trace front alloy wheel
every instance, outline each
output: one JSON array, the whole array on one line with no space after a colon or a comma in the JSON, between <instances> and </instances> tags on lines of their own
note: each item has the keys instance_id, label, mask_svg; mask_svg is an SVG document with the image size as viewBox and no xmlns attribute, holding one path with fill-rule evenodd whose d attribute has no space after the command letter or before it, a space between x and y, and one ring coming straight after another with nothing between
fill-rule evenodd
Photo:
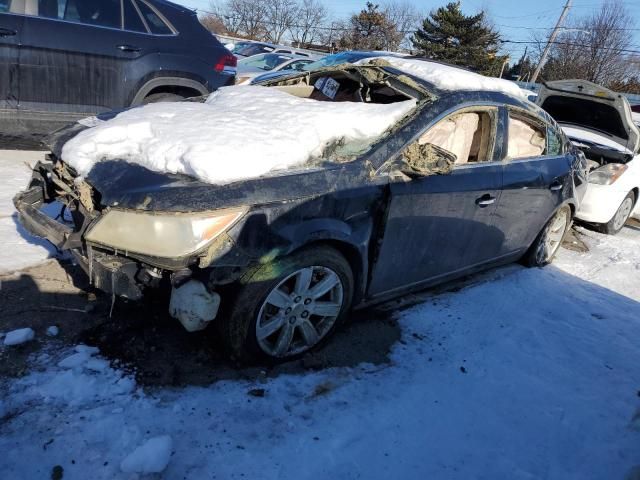
<instances>
[{"instance_id":1,"label":"front alloy wheel","mask_svg":"<svg viewBox=\"0 0 640 480\"><path fill-rule=\"evenodd\" d=\"M261 349L268 355L274 357L286 357L296 355L312 348L320 342L332 328L341 312L344 294L344 289L338 274L329 268L321 266L310 266L298 270L287 277L273 288L261 306L256 324L256 338Z\"/></svg>"},{"instance_id":2,"label":"front alloy wheel","mask_svg":"<svg viewBox=\"0 0 640 480\"><path fill-rule=\"evenodd\" d=\"M349 264L342 254L329 246L313 246L260 266L245 275L238 286L238 292L230 310L220 325L225 340L232 353L237 359L248 362L263 358L282 360L296 357L318 346L333 333L350 306L353 292L353 275Z\"/></svg>"},{"instance_id":3,"label":"front alloy wheel","mask_svg":"<svg viewBox=\"0 0 640 480\"><path fill-rule=\"evenodd\" d=\"M627 194L612 219L608 223L601 225L600 230L604 233L614 235L620 232L629 218L633 210L635 202L635 193L632 191Z\"/></svg>"}]
</instances>

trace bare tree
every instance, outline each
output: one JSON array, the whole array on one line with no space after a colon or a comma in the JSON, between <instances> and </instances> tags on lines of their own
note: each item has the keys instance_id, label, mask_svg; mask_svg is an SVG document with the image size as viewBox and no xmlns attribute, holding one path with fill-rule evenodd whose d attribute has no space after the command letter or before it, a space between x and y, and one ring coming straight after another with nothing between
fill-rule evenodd
<instances>
[{"instance_id":1,"label":"bare tree","mask_svg":"<svg viewBox=\"0 0 640 480\"><path fill-rule=\"evenodd\" d=\"M543 78L547 80L574 78L584 79L607 86L617 82L623 82L637 73L637 67L630 58L628 51L631 45L631 36L629 32L634 27L633 20L621 0L607 0L597 12L576 20L556 38L548 61L543 70Z\"/></svg>"},{"instance_id":2,"label":"bare tree","mask_svg":"<svg viewBox=\"0 0 640 480\"><path fill-rule=\"evenodd\" d=\"M266 36L266 25L265 21L266 11L266 0L227 0L222 3L212 3L210 7L213 16L217 17L223 24L229 34L256 40L263 40Z\"/></svg>"},{"instance_id":3,"label":"bare tree","mask_svg":"<svg viewBox=\"0 0 640 480\"><path fill-rule=\"evenodd\" d=\"M298 45L303 47L312 44L321 38L321 30L326 29L321 27L328 18L328 13L326 7L318 0L302 0L298 8L294 24L290 27L290 32L293 39Z\"/></svg>"},{"instance_id":4,"label":"bare tree","mask_svg":"<svg viewBox=\"0 0 640 480\"><path fill-rule=\"evenodd\" d=\"M411 49L411 44L410 37L417 29L420 23L420 14L413 4L402 0L393 0L383 5L383 13L392 25L393 24L398 34L393 40L397 39L397 42L392 41L389 47L390 50L397 50L398 48Z\"/></svg>"},{"instance_id":5,"label":"bare tree","mask_svg":"<svg viewBox=\"0 0 640 480\"><path fill-rule=\"evenodd\" d=\"M264 22L266 25L266 35L268 40L277 44L281 43L282 37L292 26L297 16L298 6L295 0L265 0L265 15Z\"/></svg>"},{"instance_id":6,"label":"bare tree","mask_svg":"<svg viewBox=\"0 0 640 480\"><path fill-rule=\"evenodd\" d=\"M397 30L395 25L388 18L383 11L380 11L379 6L368 1L365 8L357 14L352 15L347 26L343 27L340 35L339 44L341 48L350 49L377 50L388 50L399 44L401 40L401 36Z\"/></svg>"}]
</instances>

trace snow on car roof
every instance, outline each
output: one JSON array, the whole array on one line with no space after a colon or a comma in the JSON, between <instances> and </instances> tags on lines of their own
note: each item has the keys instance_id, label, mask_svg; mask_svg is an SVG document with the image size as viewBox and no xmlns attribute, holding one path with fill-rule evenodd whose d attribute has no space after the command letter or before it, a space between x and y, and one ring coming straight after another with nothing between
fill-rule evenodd
<instances>
[{"instance_id":1,"label":"snow on car roof","mask_svg":"<svg viewBox=\"0 0 640 480\"><path fill-rule=\"evenodd\" d=\"M364 59L355 63L359 65L365 65L375 60L382 59L388 62L392 67L430 83L440 90L452 91L459 90L477 90L502 92L523 99L527 96L517 85L507 80L485 76L460 68L426 60L407 58L401 58L389 56L381 56Z\"/></svg>"},{"instance_id":2,"label":"snow on car roof","mask_svg":"<svg viewBox=\"0 0 640 480\"><path fill-rule=\"evenodd\" d=\"M258 86L223 87L209 96L205 103L185 102L152 104L128 110L111 119L83 131L64 145L61 157L81 175L87 175L95 163L104 160L122 160L142 165L154 171L191 175L207 183L222 184L261 176L269 172L299 166L320 155L329 144L341 139L348 141L373 141L416 106L415 100L386 104L343 102L325 102L295 97L277 89Z\"/></svg>"}]
</instances>

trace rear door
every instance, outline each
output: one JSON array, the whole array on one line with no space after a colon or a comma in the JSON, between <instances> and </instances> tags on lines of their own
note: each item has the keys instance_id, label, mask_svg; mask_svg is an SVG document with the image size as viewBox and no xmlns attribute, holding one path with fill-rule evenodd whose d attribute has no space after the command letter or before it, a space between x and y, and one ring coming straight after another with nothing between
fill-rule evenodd
<instances>
[{"instance_id":1,"label":"rear door","mask_svg":"<svg viewBox=\"0 0 640 480\"><path fill-rule=\"evenodd\" d=\"M21 90L20 109L24 112L54 113L57 119L67 116L71 118L127 106L130 95L131 80L126 74L127 65L143 54L143 49L131 40L132 33L122 29L123 19L121 0L27 0L36 6L32 16L26 16L20 61L21 67ZM138 26L143 23L138 18Z\"/></svg>"},{"instance_id":2,"label":"rear door","mask_svg":"<svg viewBox=\"0 0 640 480\"><path fill-rule=\"evenodd\" d=\"M18 67L19 49L22 33L24 16L15 13L15 5L11 8L12 0L0 0L0 109L3 113L3 118L5 115L9 118L9 112L12 112L11 116L15 115L18 103L19 81L19 71Z\"/></svg>"},{"instance_id":3,"label":"rear door","mask_svg":"<svg viewBox=\"0 0 640 480\"><path fill-rule=\"evenodd\" d=\"M369 293L373 296L454 276L496 257L503 242L502 232L493 226L493 219L502 185L502 164L497 160L502 152L495 143L497 128L497 107L484 107L459 109L427 129L418 142L435 144L456 154L456 164L450 174L430 176L392 183L390 187L390 201L384 234L374 267ZM476 122L472 115L483 116L482 122ZM481 154L479 145L480 135L483 139ZM479 152L470 155L471 150Z\"/></svg>"},{"instance_id":4,"label":"rear door","mask_svg":"<svg viewBox=\"0 0 640 480\"><path fill-rule=\"evenodd\" d=\"M542 120L524 111L506 108L502 110L508 130L507 146L504 164L504 182L502 194L496 213L495 225L502 231L504 240L500 251L501 255L518 252L528 247L534 240L552 214L562 201L564 191L571 188L572 179L570 161L565 155L562 137L554 128Z\"/></svg>"}]
</instances>

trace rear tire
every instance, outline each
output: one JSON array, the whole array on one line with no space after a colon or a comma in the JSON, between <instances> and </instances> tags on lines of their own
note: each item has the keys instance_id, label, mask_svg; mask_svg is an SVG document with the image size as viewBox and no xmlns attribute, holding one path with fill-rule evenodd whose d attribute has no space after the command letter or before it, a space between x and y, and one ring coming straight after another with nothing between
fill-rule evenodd
<instances>
[{"instance_id":1,"label":"rear tire","mask_svg":"<svg viewBox=\"0 0 640 480\"><path fill-rule=\"evenodd\" d=\"M613 217L608 223L599 225L599 230L603 233L611 235L615 235L621 231L633 211L635 203L635 195L633 191L630 191L620 205Z\"/></svg>"},{"instance_id":2,"label":"rear tire","mask_svg":"<svg viewBox=\"0 0 640 480\"><path fill-rule=\"evenodd\" d=\"M533 267L542 267L552 262L564 239L571 225L571 209L567 204L556 211L552 218L548 222L540 233L523 258L523 262L526 266Z\"/></svg>"},{"instance_id":3,"label":"rear tire","mask_svg":"<svg viewBox=\"0 0 640 480\"><path fill-rule=\"evenodd\" d=\"M184 97L176 94L170 93L158 93L147 96L143 99L142 103L145 104L165 102L178 102L184 100Z\"/></svg>"},{"instance_id":4,"label":"rear tire","mask_svg":"<svg viewBox=\"0 0 640 480\"><path fill-rule=\"evenodd\" d=\"M331 336L350 308L353 292L353 274L347 260L335 249L325 246L318 246L297 251L290 255L253 269L241 279L237 295L220 325L221 334L233 357L241 362L250 363L259 360L281 361L294 359L320 346ZM315 296L330 284L335 285L325 293ZM312 289L320 284L320 289Z\"/></svg>"}]
</instances>

